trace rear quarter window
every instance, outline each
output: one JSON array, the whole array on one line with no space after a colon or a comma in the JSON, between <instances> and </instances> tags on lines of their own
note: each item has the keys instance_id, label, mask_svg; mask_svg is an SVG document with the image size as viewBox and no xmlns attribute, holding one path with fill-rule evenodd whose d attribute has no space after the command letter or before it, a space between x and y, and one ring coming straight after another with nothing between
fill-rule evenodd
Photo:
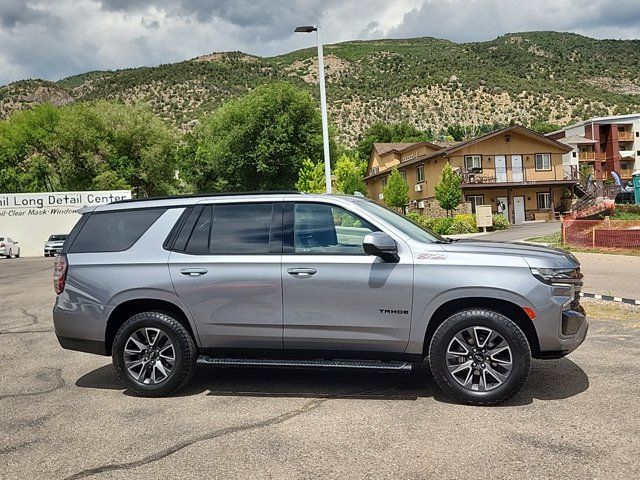
<instances>
[{"instance_id":1,"label":"rear quarter window","mask_svg":"<svg viewBox=\"0 0 640 480\"><path fill-rule=\"evenodd\" d=\"M91 214L84 224L67 252L71 253L108 252L122 251L131 247L167 209L137 209L135 210L115 211Z\"/></svg>"}]
</instances>

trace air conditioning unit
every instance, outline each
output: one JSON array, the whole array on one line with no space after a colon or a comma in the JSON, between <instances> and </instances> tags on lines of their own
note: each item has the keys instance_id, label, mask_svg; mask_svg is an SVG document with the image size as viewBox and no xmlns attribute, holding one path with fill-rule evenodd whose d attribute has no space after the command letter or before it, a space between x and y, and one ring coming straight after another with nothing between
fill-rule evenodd
<instances>
[{"instance_id":1,"label":"air conditioning unit","mask_svg":"<svg viewBox=\"0 0 640 480\"><path fill-rule=\"evenodd\" d=\"M418 204L418 208L423 209L425 208L425 202L423 201L419 201Z\"/></svg>"},{"instance_id":2,"label":"air conditioning unit","mask_svg":"<svg viewBox=\"0 0 640 480\"><path fill-rule=\"evenodd\" d=\"M379 200L383 200L384 198L384 196L381 192L378 196L378 197Z\"/></svg>"},{"instance_id":3,"label":"air conditioning unit","mask_svg":"<svg viewBox=\"0 0 640 480\"><path fill-rule=\"evenodd\" d=\"M422 192L423 190L423 185L421 184L416 184L415 187L415 191L418 192Z\"/></svg>"}]
</instances>

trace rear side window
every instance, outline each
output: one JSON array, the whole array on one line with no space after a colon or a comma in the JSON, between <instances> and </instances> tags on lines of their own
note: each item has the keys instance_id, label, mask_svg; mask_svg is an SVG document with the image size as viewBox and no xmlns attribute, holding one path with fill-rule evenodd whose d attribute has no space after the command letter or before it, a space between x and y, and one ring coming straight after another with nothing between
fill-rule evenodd
<instances>
[{"instance_id":1,"label":"rear side window","mask_svg":"<svg viewBox=\"0 0 640 480\"><path fill-rule=\"evenodd\" d=\"M242 255L253 254L270 254L271 229L274 205L270 203L243 203L241 204L223 204L203 207L194 225L185 249L185 253L202 255L203 254L219 255L232 254ZM185 227L189 228L188 221Z\"/></svg>"},{"instance_id":2,"label":"rear side window","mask_svg":"<svg viewBox=\"0 0 640 480\"><path fill-rule=\"evenodd\" d=\"M95 213L89 216L69 249L69 253L106 252L122 251L131 247L167 209L136 209L138 210L114 211L102 213Z\"/></svg>"}]
</instances>

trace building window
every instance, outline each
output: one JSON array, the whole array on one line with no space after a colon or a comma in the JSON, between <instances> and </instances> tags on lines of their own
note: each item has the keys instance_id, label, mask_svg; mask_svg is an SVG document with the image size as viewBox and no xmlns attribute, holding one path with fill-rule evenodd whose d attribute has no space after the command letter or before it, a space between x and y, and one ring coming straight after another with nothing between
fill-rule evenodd
<instances>
[{"instance_id":1,"label":"building window","mask_svg":"<svg viewBox=\"0 0 640 480\"><path fill-rule=\"evenodd\" d=\"M464 157L464 161L466 170L471 171L482 171L482 155L468 155Z\"/></svg>"},{"instance_id":2,"label":"building window","mask_svg":"<svg viewBox=\"0 0 640 480\"><path fill-rule=\"evenodd\" d=\"M539 192L541 193L537 193L537 206L538 210L550 210L551 208L551 193L549 192Z\"/></svg>"},{"instance_id":3,"label":"building window","mask_svg":"<svg viewBox=\"0 0 640 480\"><path fill-rule=\"evenodd\" d=\"M416 169L416 183L422 183L424 180L424 165L418 165Z\"/></svg>"},{"instance_id":4,"label":"building window","mask_svg":"<svg viewBox=\"0 0 640 480\"><path fill-rule=\"evenodd\" d=\"M469 195L466 197L467 203L468 201L471 205L471 209L473 214L477 213L476 212L476 206L478 205L482 205L484 204L484 200L483 195Z\"/></svg>"},{"instance_id":5,"label":"building window","mask_svg":"<svg viewBox=\"0 0 640 480\"><path fill-rule=\"evenodd\" d=\"M551 158L550 154L535 154L535 170L544 171L551 170Z\"/></svg>"},{"instance_id":6,"label":"building window","mask_svg":"<svg viewBox=\"0 0 640 480\"><path fill-rule=\"evenodd\" d=\"M572 153L572 157L575 158L577 157L577 152L573 151Z\"/></svg>"},{"instance_id":7,"label":"building window","mask_svg":"<svg viewBox=\"0 0 640 480\"><path fill-rule=\"evenodd\" d=\"M407 178L407 174L405 170L401 170L400 173L401 176L406 183Z\"/></svg>"},{"instance_id":8,"label":"building window","mask_svg":"<svg viewBox=\"0 0 640 480\"><path fill-rule=\"evenodd\" d=\"M379 173L379 168L377 165L376 167L372 167L371 170L370 174L373 175L377 175L375 174Z\"/></svg>"},{"instance_id":9,"label":"building window","mask_svg":"<svg viewBox=\"0 0 640 480\"><path fill-rule=\"evenodd\" d=\"M382 188L386 187L387 183L388 176L387 176L380 178L380 182L381 188Z\"/></svg>"}]
</instances>

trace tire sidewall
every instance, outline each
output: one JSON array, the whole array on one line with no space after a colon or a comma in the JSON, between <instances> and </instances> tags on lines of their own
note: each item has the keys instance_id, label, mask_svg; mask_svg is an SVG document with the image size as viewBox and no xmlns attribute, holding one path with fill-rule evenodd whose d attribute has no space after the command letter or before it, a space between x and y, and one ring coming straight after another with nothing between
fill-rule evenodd
<instances>
[{"instance_id":1,"label":"tire sidewall","mask_svg":"<svg viewBox=\"0 0 640 480\"><path fill-rule=\"evenodd\" d=\"M159 396L172 393L181 387L185 380L184 369L191 369L193 365L186 365L191 359L190 345L185 342L185 337L176 332L176 324L183 328L176 320L166 314L158 312L145 312L133 316L122 325L118 331L114 340L112 351L113 363L128 388L138 394L152 396ZM146 327L161 329L169 338L174 345L175 353L175 365L168 379L156 385L150 385L142 384L133 379L126 368L124 358L124 348L127 340L133 332Z\"/></svg>"},{"instance_id":2,"label":"tire sidewall","mask_svg":"<svg viewBox=\"0 0 640 480\"><path fill-rule=\"evenodd\" d=\"M516 324L503 315L493 311L481 309L472 309L456 313L443 322L436 331L432 339L429 351L429 362L435 379L443 389L457 398L469 403L480 404L491 404L503 401L516 394L523 386L529 373L530 366L531 350L525 335ZM450 373L446 361L446 353L449 345L454 336L460 331L473 326L480 326L489 328L499 333L507 342L511 348L513 364L511 374L505 383L494 389L486 392L474 392L465 388L456 381Z\"/></svg>"}]
</instances>

